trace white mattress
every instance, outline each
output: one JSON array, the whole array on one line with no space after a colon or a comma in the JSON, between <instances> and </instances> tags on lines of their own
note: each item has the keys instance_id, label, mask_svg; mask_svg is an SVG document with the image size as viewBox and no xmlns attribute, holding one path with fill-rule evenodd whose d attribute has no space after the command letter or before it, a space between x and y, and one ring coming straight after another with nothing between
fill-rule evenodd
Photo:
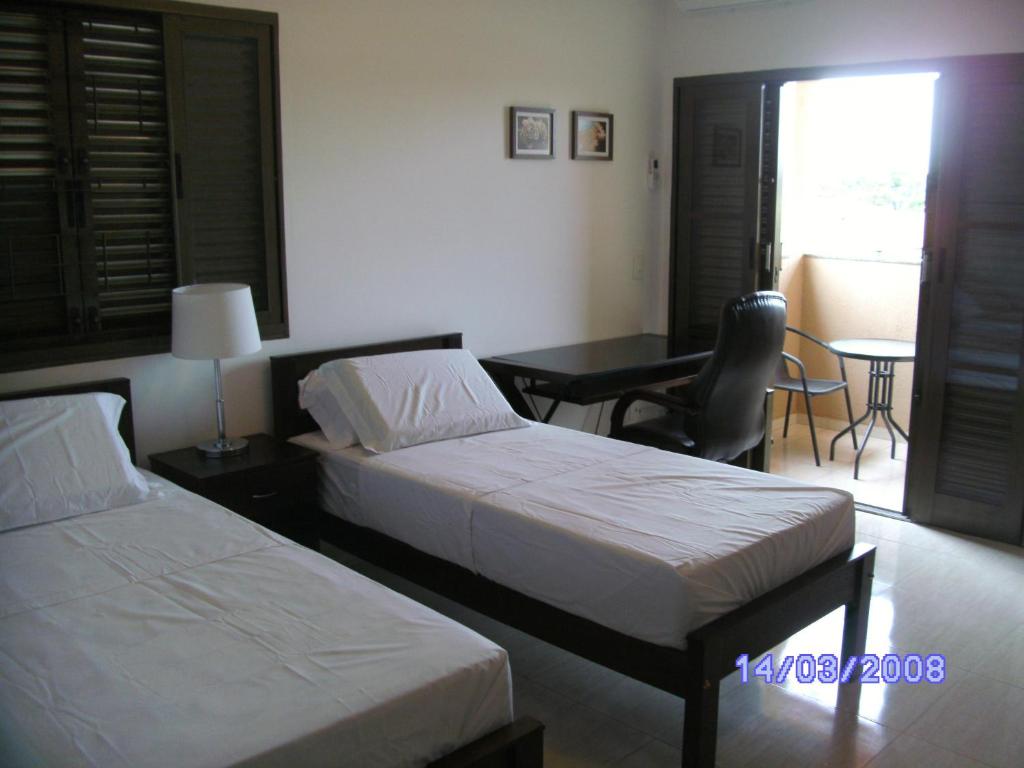
<instances>
[{"instance_id":1,"label":"white mattress","mask_svg":"<svg viewBox=\"0 0 1024 768\"><path fill-rule=\"evenodd\" d=\"M510 676L506 652L473 632L420 605L232 513L147 473L154 490L142 504L0 533L0 754L4 765L186 766L265 765L419 766L512 720Z\"/></svg>"},{"instance_id":2,"label":"white mattress","mask_svg":"<svg viewBox=\"0 0 1024 768\"><path fill-rule=\"evenodd\" d=\"M472 570L496 582L603 625L658 645L685 648L685 634L853 546L854 510L851 494L539 423L531 427L424 444L375 456L358 446L333 451L317 432L292 439L321 452L321 498L325 509L350 522L366 526Z\"/></svg>"}]
</instances>

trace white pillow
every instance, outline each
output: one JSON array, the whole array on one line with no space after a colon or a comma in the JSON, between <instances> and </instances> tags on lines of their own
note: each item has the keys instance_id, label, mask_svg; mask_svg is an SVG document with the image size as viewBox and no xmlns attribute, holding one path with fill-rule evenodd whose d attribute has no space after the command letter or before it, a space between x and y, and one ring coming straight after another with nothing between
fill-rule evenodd
<instances>
[{"instance_id":1,"label":"white pillow","mask_svg":"<svg viewBox=\"0 0 1024 768\"><path fill-rule=\"evenodd\" d=\"M315 370L299 382L299 406L310 413L333 448L342 448L357 444L359 439L351 423L344 413L338 400L328 386L322 374Z\"/></svg>"},{"instance_id":2,"label":"white pillow","mask_svg":"<svg viewBox=\"0 0 1024 768\"><path fill-rule=\"evenodd\" d=\"M375 452L384 452L411 445L487 432L527 426L531 424L517 415L476 360L468 350L425 350L338 360L325 363L319 369L331 391L337 399L364 447Z\"/></svg>"},{"instance_id":3,"label":"white pillow","mask_svg":"<svg viewBox=\"0 0 1024 768\"><path fill-rule=\"evenodd\" d=\"M0 401L0 531L137 503L146 497L149 489L146 480L132 464L128 450L116 427L126 400L112 393L86 394Z\"/></svg>"}]
</instances>

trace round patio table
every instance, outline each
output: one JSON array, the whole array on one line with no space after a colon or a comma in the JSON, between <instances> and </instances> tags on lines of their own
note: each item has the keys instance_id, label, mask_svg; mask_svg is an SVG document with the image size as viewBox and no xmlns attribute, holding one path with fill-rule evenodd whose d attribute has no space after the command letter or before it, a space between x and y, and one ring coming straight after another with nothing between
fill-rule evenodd
<instances>
[{"instance_id":1,"label":"round patio table","mask_svg":"<svg viewBox=\"0 0 1024 768\"><path fill-rule=\"evenodd\" d=\"M909 443L909 435L891 416L895 364L901 362L913 362L915 358L915 342L885 339L852 338L829 342L829 347L838 356L849 359L865 360L869 362L869 379L867 409L864 414L832 439L830 447L830 460L834 460L835 445L839 439L868 419L867 428L855 457L854 479L858 479L860 458L880 414L889 433L891 441L891 458L895 459L896 439L894 429Z\"/></svg>"}]
</instances>

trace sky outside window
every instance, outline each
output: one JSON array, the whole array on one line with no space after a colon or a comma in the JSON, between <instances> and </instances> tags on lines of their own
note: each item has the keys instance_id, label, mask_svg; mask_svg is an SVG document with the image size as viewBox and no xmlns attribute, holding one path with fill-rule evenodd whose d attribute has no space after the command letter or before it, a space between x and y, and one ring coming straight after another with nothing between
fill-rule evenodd
<instances>
[{"instance_id":1,"label":"sky outside window","mask_svg":"<svg viewBox=\"0 0 1024 768\"><path fill-rule=\"evenodd\" d=\"M929 160L935 73L847 78L788 83L782 87L780 125L781 241L785 256L811 255L842 258L920 261L924 224L924 199Z\"/></svg>"}]
</instances>

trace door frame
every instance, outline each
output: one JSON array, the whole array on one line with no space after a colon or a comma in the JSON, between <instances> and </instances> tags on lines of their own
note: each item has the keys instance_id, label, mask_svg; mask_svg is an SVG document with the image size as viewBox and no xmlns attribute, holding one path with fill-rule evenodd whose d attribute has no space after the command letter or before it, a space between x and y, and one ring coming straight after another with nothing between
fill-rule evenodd
<instances>
[{"instance_id":1,"label":"door frame","mask_svg":"<svg viewBox=\"0 0 1024 768\"><path fill-rule=\"evenodd\" d=\"M759 82L767 85L798 81L938 72L942 76L983 67L1000 66L1018 57L1022 53L1001 53L902 60L870 63L826 65L712 74L673 78L672 179L670 210L670 226L668 298L668 327L671 335L677 310L675 282L686 277L678 268L677 250L681 231L678 212L680 190L681 160L678 150L681 135L679 114L685 89L700 85ZM924 382L923 371L931 368L930 356L936 352L931 343L932 330L920 308L924 295L919 290L918 299L919 308L915 339L915 360L912 391L909 433L914 435L920 419L920 392ZM778 247L773 243L773 266L782 259ZM909 472L905 477L903 513L906 508ZM774 202L776 218L779 212L777 198ZM932 174L929 170L928 190L932 185ZM922 253L925 247L925 233L922 233ZM923 260L922 269L929 267Z\"/></svg>"}]
</instances>

